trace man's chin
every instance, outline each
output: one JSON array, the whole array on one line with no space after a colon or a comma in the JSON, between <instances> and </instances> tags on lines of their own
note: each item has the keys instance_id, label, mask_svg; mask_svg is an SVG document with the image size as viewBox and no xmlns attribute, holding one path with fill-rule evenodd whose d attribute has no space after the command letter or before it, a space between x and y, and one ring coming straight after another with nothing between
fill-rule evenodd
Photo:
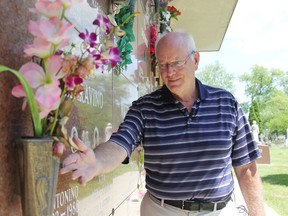
<instances>
[{"instance_id":1,"label":"man's chin","mask_svg":"<svg viewBox=\"0 0 288 216\"><path fill-rule=\"evenodd\" d=\"M181 86L179 85L174 84L170 84L166 86L168 87L168 89L173 93L178 91L179 90Z\"/></svg>"}]
</instances>

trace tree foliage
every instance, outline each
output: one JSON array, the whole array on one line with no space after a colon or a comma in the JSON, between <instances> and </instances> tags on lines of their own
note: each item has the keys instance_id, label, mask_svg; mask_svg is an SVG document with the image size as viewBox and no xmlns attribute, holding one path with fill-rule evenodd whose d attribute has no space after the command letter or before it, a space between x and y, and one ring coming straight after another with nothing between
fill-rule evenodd
<instances>
[{"instance_id":1,"label":"tree foliage","mask_svg":"<svg viewBox=\"0 0 288 216\"><path fill-rule=\"evenodd\" d=\"M283 91L278 90L273 92L270 99L266 102L267 104L265 108L262 112L263 117L263 121L265 128L269 129L270 133L275 134L286 134L286 131L288 127L288 95L283 92Z\"/></svg>"},{"instance_id":2,"label":"tree foliage","mask_svg":"<svg viewBox=\"0 0 288 216\"><path fill-rule=\"evenodd\" d=\"M288 126L288 90L286 85L288 84L288 79L284 72L278 69L268 69L261 66L255 65L252 69L251 73L246 73L240 76L240 80L245 83L245 92L247 96L251 98L251 103L249 117L249 121L251 125L253 120L256 120L259 126L260 130L268 129L271 134L284 134ZM260 115L257 118L257 108Z\"/></svg>"},{"instance_id":3,"label":"tree foliage","mask_svg":"<svg viewBox=\"0 0 288 216\"><path fill-rule=\"evenodd\" d=\"M251 73L244 73L244 74L240 76L240 81L244 82L245 86L245 94L252 99L251 100L251 101L258 100L258 101L262 106L261 102L265 101L270 98L271 94L273 91L275 89L283 87L281 81L284 76L284 72L280 70L276 69L272 69L270 70L262 66L255 65L252 69Z\"/></svg>"},{"instance_id":4,"label":"tree foliage","mask_svg":"<svg viewBox=\"0 0 288 216\"><path fill-rule=\"evenodd\" d=\"M259 132L262 133L263 131L262 123L262 119L261 119L259 110L258 103L256 100L254 100L251 105L249 111L249 118L248 118L250 125L252 125L254 120L256 121L259 127Z\"/></svg>"},{"instance_id":5,"label":"tree foliage","mask_svg":"<svg viewBox=\"0 0 288 216\"><path fill-rule=\"evenodd\" d=\"M196 75L204 84L209 85L220 88L225 89L229 91L233 94L235 91L234 83L235 77L232 73L228 73L225 69L222 64L220 64L218 60L213 64L207 65L202 69L200 69Z\"/></svg>"},{"instance_id":6,"label":"tree foliage","mask_svg":"<svg viewBox=\"0 0 288 216\"><path fill-rule=\"evenodd\" d=\"M283 78L281 84L282 87L283 85L283 89L284 93L288 95L288 73L287 71Z\"/></svg>"}]
</instances>

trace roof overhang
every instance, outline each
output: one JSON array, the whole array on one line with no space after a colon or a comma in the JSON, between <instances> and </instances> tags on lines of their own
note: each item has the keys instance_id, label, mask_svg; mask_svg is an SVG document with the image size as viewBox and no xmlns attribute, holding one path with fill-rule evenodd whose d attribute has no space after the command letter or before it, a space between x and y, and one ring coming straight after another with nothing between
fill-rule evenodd
<instances>
[{"instance_id":1,"label":"roof overhang","mask_svg":"<svg viewBox=\"0 0 288 216\"><path fill-rule=\"evenodd\" d=\"M173 30L181 29L193 35L196 45L198 51L219 51L228 27L235 8L238 0L176 0L169 4L174 6L181 11L181 15L178 17L178 21L171 19L171 26Z\"/></svg>"}]
</instances>

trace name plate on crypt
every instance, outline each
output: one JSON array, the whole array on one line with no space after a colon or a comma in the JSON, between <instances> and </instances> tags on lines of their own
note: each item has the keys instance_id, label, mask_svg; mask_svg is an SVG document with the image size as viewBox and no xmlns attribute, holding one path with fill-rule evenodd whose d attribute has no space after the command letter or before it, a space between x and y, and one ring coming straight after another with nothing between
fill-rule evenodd
<instances>
[{"instance_id":1,"label":"name plate on crypt","mask_svg":"<svg viewBox=\"0 0 288 216\"><path fill-rule=\"evenodd\" d=\"M112 132L117 130L119 125L122 121L132 101L137 99L141 95L150 91L148 79L140 79L135 78L135 74L139 75L139 63L134 54L139 44L143 42L142 36L139 40L136 36L136 41L132 43L134 51L131 56L132 64L128 65L127 70L118 75L107 67L103 72L98 68L95 75L84 81L84 88L73 109L67 124L67 130L71 137L75 135L79 137L87 146L93 149L110 138ZM92 180L84 187L76 181L71 181L71 173L60 175L58 180L57 191L54 202L54 209L53 216L76 216L74 215L89 216L93 215L98 216L113 215L113 212L117 212L117 215L129 215L129 208L127 201L135 191L139 182L139 174L137 164L133 161L126 165L122 165L111 173L96 177ZM87 2L69 11L68 17L73 23L77 23L77 29L84 32L86 28L96 28L91 24L98 14L104 14L99 7L91 7ZM141 31L143 24L135 21L133 32ZM63 156L62 160L68 154L72 154L76 151L71 148ZM73 36L76 42L79 33L76 30ZM136 8L140 7L137 3ZM143 68L140 72L143 74Z\"/></svg>"}]
</instances>

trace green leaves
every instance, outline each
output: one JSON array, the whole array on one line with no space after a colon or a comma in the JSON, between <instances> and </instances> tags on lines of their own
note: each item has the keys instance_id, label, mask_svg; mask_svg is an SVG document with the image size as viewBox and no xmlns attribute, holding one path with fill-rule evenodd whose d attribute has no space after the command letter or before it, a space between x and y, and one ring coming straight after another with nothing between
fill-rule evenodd
<instances>
[{"instance_id":1,"label":"green leaves","mask_svg":"<svg viewBox=\"0 0 288 216\"><path fill-rule=\"evenodd\" d=\"M223 65L218 62L220 61L217 61L212 64L208 65L207 64L204 68L200 69L196 76L202 81L202 83L216 87L225 89L229 91L233 94L235 91L234 82L235 78L233 74L226 71Z\"/></svg>"},{"instance_id":2,"label":"green leaves","mask_svg":"<svg viewBox=\"0 0 288 216\"><path fill-rule=\"evenodd\" d=\"M257 121L259 126L263 128L262 132L269 133L269 135L274 135L285 134L287 129L288 121L287 115L288 113L288 109L286 108L288 103L288 97L285 90L285 79L287 79L287 76L285 76L285 72L274 68L270 69L259 65L254 65L250 72L251 73L245 73L240 76L240 81L244 82L245 86L245 92L247 96L251 98L252 103L250 109L249 120L250 124L253 119ZM255 111L261 115L256 115L255 116ZM257 120L258 116L259 116L262 118ZM257 106L254 105L257 100Z\"/></svg>"},{"instance_id":3,"label":"green leaves","mask_svg":"<svg viewBox=\"0 0 288 216\"><path fill-rule=\"evenodd\" d=\"M122 30L126 32L126 34L119 38L118 43L117 41L118 48L120 52L120 56L122 59L122 61L118 63L117 68L118 75L120 74L122 70L127 70L127 65L132 63L131 56L131 55L133 48L131 44L131 42L135 41L135 37L133 32L133 28L134 18L135 14L131 11L130 6L125 6L121 8L119 13L115 15L115 20L117 24L121 29Z\"/></svg>"}]
</instances>

